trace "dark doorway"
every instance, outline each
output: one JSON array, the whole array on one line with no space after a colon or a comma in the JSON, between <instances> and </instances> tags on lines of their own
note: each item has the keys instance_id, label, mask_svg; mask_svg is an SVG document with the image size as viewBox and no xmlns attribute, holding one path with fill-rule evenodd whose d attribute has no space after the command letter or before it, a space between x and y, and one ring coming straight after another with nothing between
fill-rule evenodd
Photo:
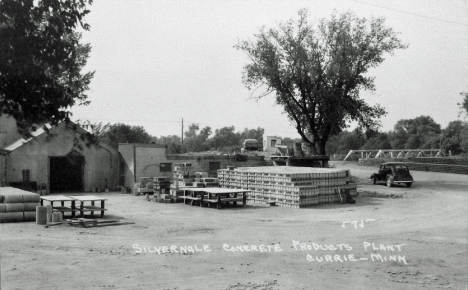
<instances>
[{"instance_id":1,"label":"dark doorway","mask_svg":"<svg viewBox=\"0 0 468 290\"><path fill-rule=\"evenodd\" d=\"M83 179L84 157L80 156L72 155L74 156L58 157L50 157L50 192L56 192L83 191Z\"/></svg>"}]
</instances>

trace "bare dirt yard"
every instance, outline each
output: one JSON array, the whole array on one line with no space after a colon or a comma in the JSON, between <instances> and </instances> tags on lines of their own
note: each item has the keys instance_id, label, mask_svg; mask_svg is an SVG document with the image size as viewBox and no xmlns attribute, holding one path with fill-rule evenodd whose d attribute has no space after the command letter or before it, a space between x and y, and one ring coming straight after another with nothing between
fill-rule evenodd
<instances>
[{"instance_id":1,"label":"bare dirt yard","mask_svg":"<svg viewBox=\"0 0 468 290\"><path fill-rule=\"evenodd\" d=\"M416 181L412 188L371 185L369 178L376 168L337 163L337 167L349 168L353 176L359 180L357 204L335 204L303 209L282 208L250 204L246 207L217 209L185 205L148 202L145 197L118 193L96 194L108 198L106 217L134 223L125 225L87 228L64 225L45 228L32 222L0 224L1 289L228 289L233 290L270 289L468 289L468 176L426 172L412 172Z\"/></svg>"}]
</instances>

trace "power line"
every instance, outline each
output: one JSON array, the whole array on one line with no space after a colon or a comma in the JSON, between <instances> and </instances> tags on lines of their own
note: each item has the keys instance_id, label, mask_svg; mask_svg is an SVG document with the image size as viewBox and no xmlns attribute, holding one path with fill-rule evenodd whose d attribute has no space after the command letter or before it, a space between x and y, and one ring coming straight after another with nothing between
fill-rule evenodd
<instances>
[{"instance_id":1,"label":"power line","mask_svg":"<svg viewBox=\"0 0 468 290\"><path fill-rule=\"evenodd\" d=\"M88 121L86 120L93 121L98 121L117 122L135 122L148 123L146 122L155 123L179 123L182 121L169 121L151 120L120 120L104 119L86 118L86 119L82 121Z\"/></svg>"},{"instance_id":2,"label":"power line","mask_svg":"<svg viewBox=\"0 0 468 290\"><path fill-rule=\"evenodd\" d=\"M89 120L90 121L94 121L115 122L131 122L150 123L181 123L181 121L161 121L157 120L153 121L147 120L132 120L112 119L97 119L93 118L91 119L87 119L83 121L85 121ZM261 128L270 132L280 133L297 134L298 134L297 131L275 130L277 129L263 127L261 126L256 126ZM212 124L203 123L185 120L185 123L192 124L204 125L208 126L212 126Z\"/></svg>"},{"instance_id":3,"label":"power line","mask_svg":"<svg viewBox=\"0 0 468 290\"><path fill-rule=\"evenodd\" d=\"M350 0L355 2L377 7L394 11L419 17L435 20L444 22L454 24L460 25L468 27L468 24L464 23L447 20L433 17L423 15L405 11L388 7L375 4L368 3L363 1L355 0Z\"/></svg>"}]
</instances>

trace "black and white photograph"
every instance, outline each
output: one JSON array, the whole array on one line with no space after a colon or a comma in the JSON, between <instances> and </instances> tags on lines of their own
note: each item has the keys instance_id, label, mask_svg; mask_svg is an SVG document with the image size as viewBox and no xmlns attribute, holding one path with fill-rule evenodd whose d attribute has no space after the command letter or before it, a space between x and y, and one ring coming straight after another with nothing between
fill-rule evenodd
<instances>
[{"instance_id":1,"label":"black and white photograph","mask_svg":"<svg viewBox=\"0 0 468 290\"><path fill-rule=\"evenodd\" d=\"M468 290L468 0L14 0L0 0L0 290L75 289L252 290L388 289L435 289Z\"/></svg>"}]
</instances>

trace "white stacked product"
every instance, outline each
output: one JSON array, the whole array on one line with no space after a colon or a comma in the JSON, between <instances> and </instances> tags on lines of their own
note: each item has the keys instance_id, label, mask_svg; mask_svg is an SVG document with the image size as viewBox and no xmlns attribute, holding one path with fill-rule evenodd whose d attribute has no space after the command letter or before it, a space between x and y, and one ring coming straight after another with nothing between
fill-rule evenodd
<instances>
[{"instance_id":1,"label":"white stacked product","mask_svg":"<svg viewBox=\"0 0 468 290\"><path fill-rule=\"evenodd\" d=\"M246 189L250 190L247 200L260 203L273 202L280 206L296 208L302 208L315 206L320 204L339 203L344 202L344 193L349 183L349 170L322 168L299 167L285 166L270 166L266 167L245 167L237 168L233 170L223 169L218 170L218 177L220 185L227 188Z\"/></svg>"},{"instance_id":2,"label":"white stacked product","mask_svg":"<svg viewBox=\"0 0 468 290\"><path fill-rule=\"evenodd\" d=\"M194 172L192 169L191 163L182 163L174 165L174 186L171 187L174 189L178 189L178 187L218 187L219 183L217 178L209 178L207 172Z\"/></svg>"},{"instance_id":3,"label":"white stacked product","mask_svg":"<svg viewBox=\"0 0 468 290\"><path fill-rule=\"evenodd\" d=\"M174 165L174 173L173 180L176 187L176 188L180 187L193 186L193 182L195 181L195 173L192 169L192 167L191 163L178 163Z\"/></svg>"}]
</instances>

